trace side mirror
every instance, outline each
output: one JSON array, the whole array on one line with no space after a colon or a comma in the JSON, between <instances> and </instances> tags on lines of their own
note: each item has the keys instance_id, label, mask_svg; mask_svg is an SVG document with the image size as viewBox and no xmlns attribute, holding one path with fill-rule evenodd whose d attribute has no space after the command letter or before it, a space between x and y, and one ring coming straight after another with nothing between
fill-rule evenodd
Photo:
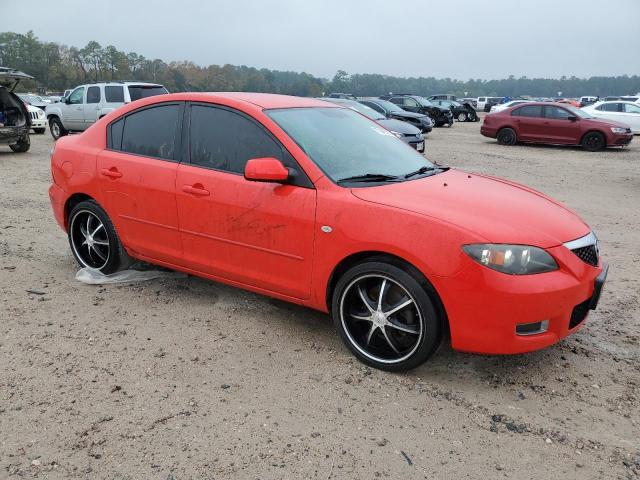
<instances>
[{"instance_id":1,"label":"side mirror","mask_svg":"<svg viewBox=\"0 0 640 480\"><path fill-rule=\"evenodd\" d=\"M64 97L64 99L63 100L65 104L70 104L70 97Z\"/></svg>"},{"instance_id":2,"label":"side mirror","mask_svg":"<svg viewBox=\"0 0 640 480\"><path fill-rule=\"evenodd\" d=\"M244 174L245 179L252 181L265 182L270 182L283 183L287 181L289 177L289 171L278 159L267 157L248 160L245 167Z\"/></svg>"},{"instance_id":3,"label":"side mirror","mask_svg":"<svg viewBox=\"0 0 640 480\"><path fill-rule=\"evenodd\" d=\"M569 121L574 122L576 122L578 119L578 117L574 115L571 115L567 117Z\"/></svg>"}]
</instances>

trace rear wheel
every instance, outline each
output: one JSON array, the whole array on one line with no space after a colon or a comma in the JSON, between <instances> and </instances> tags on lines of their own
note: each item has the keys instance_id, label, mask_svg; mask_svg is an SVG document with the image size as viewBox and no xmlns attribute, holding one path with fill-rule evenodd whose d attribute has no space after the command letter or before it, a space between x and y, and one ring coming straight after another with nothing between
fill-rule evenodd
<instances>
[{"instance_id":1,"label":"rear wheel","mask_svg":"<svg viewBox=\"0 0 640 480\"><path fill-rule=\"evenodd\" d=\"M462 112L458 114L457 119L460 122L466 122L468 118L467 114L466 112Z\"/></svg>"},{"instance_id":2,"label":"rear wheel","mask_svg":"<svg viewBox=\"0 0 640 480\"><path fill-rule=\"evenodd\" d=\"M106 212L93 199L81 202L74 207L69 216L68 229L68 238L72 252L80 265L98 270L105 274L109 274L127 266L129 258L123 248L119 238Z\"/></svg>"},{"instance_id":3,"label":"rear wheel","mask_svg":"<svg viewBox=\"0 0 640 480\"><path fill-rule=\"evenodd\" d=\"M63 136L67 135L68 131L64 127L62 123L58 117L52 117L49 122L50 130L52 137L56 140Z\"/></svg>"},{"instance_id":4,"label":"rear wheel","mask_svg":"<svg viewBox=\"0 0 640 480\"><path fill-rule=\"evenodd\" d=\"M588 132L583 138L581 144L583 148L588 151L593 152L598 151L604 148L606 144L604 136L599 132Z\"/></svg>"},{"instance_id":5,"label":"rear wheel","mask_svg":"<svg viewBox=\"0 0 640 480\"><path fill-rule=\"evenodd\" d=\"M336 327L346 345L360 361L376 368L389 371L401 371L411 369L423 363L435 352L441 341L441 327L433 304L428 294L416 278L398 266L382 261L368 261L350 268L338 281L332 299L332 313Z\"/></svg>"},{"instance_id":6,"label":"rear wheel","mask_svg":"<svg viewBox=\"0 0 640 480\"><path fill-rule=\"evenodd\" d=\"M30 148L30 138L28 134L23 137L19 139L17 143L9 145L12 151L18 153L22 153L27 152Z\"/></svg>"},{"instance_id":7,"label":"rear wheel","mask_svg":"<svg viewBox=\"0 0 640 480\"><path fill-rule=\"evenodd\" d=\"M517 141L517 137L515 131L511 128L502 128L497 135L497 140L499 144L504 145L515 145Z\"/></svg>"}]
</instances>

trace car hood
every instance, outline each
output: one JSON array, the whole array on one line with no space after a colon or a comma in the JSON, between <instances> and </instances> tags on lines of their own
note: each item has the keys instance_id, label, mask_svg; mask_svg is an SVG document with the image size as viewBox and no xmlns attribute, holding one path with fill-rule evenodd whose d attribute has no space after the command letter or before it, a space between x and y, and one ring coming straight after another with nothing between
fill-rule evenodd
<instances>
[{"instance_id":1,"label":"car hood","mask_svg":"<svg viewBox=\"0 0 640 480\"><path fill-rule=\"evenodd\" d=\"M600 118L596 117L594 118L586 119L586 121L591 122L596 125L601 126L614 127L625 128L629 128L629 125L624 123L611 120L604 118ZM595 114L595 112L589 112L587 113Z\"/></svg>"},{"instance_id":2,"label":"car hood","mask_svg":"<svg viewBox=\"0 0 640 480\"><path fill-rule=\"evenodd\" d=\"M400 120L392 119L383 119L375 121L388 130L397 132L406 135L417 135L421 133L419 129L412 125L406 122Z\"/></svg>"},{"instance_id":3,"label":"car hood","mask_svg":"<svg viewBox=\"0 0 640 480\"><path fill-rule=\"evenodd\" d=\"M480 237L478 241L532 245L544 248L549 248L586 235L591 230L575 213L544 194L515 183L499 179L451 169L443 173L411 181L366 188L353 188L352 194L364 201L386 205L420 214L455 225Z\"/></svg>"},{"instance_id":4,"label":"car hood","mask_svg":"<svg viewBox=\"0 0 640 480\"><path fill-rule=\"evenodd\" d=\"M426 117L426 115L418 113L406 111L401 112L397 112L393 111L395 112L390 112L389 115L394 116L396 116L406 118L422 118Z\"/></svg>"}]
</instances>

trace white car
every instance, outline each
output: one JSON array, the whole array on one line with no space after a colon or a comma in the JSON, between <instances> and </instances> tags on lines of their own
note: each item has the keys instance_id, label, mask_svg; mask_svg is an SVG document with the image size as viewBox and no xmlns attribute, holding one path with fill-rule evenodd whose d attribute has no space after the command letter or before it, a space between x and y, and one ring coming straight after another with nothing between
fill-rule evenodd
<instances>
[{"instance_id":1,"label":"white car","mask_svg":"<svg viewBox=\"0 0 640 480\"><path fill-rule=\"evenodd\" d=\"M529 100L525 100L519 99L521 100L514 100L507 102L503 104L493 105L490 110L490 113L498 112L517 105L530 102Z\"/></svg>"},{"instance_id":2,"label":"white car","mask_svg":"<svg viewBox=\"0 0 640 480\"><path fill-rule=\"evenodd\" d=\"M35 107L31 105L26 104L27 109L29 113L31 121L31 127L36 134L42 134L45 132L47 125L47 121L45 113L41 108Z\"/></svg>"},{"instance_id":3,"label":"white car","mask_svg":"<svg viewBox=\"0 0 640 480\"><path fill-rule=\"evenodd\" d=\"M636 103L628 101L601 101L583 108L582 110L596 118L601 118L620 122L630 126L634 134L640 134L640 106Z\"/></svg>"}]
</instances>

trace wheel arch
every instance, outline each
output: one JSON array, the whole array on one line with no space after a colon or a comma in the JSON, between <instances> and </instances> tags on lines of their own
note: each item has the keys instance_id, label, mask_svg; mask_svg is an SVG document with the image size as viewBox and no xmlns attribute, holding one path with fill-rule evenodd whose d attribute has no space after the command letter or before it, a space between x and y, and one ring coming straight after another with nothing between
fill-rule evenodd
<instances>
[{"instance_id":1,"label":"wheel arch","mask_svg":"<svg viewBox=\"0 0 640 480\"><path fill-rule=\"evenodd\" d=\"M326 303L328 311L332 311L332 299L335 288L341 276L352 267L366 261L385 261L404 270L416 279L422 286L433 302L435 310L442 325L442 331L444 335L450 336L450 329L448 317L443 303L439 294L433 285L423 273L409 261L399 256L382 251L377 251L373 250L353 253L342 259L334 268L327 283L326 292Z\"/></svg>"},{"instance_id":2,"label":"wheel arch","mask_svg":"<svg viewBox=\"0 0 640 480\"><path fill-rule=\"evenodd\" d=\"M608 146L606 133L600 129L593 127L595 128L591 128L584 133L580 138L580 143L578 144L582 144L583 141L586 136L591 133L598 133L602 135L604 142L604 147Z\"/></svg>"},{"instance_id":3,"label":"wheel arch","mask_svg":"<svg viewBox=\"0 0 640 480\"><path fill-rule=\"evenodd\" d=\"M66 201L64 207L64 220L65 226L69 227L68 226L69 215L75 206L84 201L89 200L93 201L98 203L96 199L87 194L83 193L73 193Z\"/></svg>"}]
</instances>

